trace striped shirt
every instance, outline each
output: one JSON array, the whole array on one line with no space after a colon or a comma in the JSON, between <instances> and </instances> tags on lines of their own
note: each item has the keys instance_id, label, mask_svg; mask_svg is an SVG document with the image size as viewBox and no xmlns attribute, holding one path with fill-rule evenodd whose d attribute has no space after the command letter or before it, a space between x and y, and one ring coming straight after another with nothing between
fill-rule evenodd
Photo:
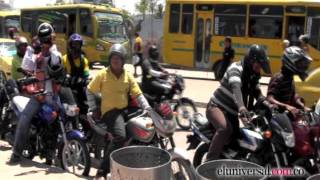
<instances>
[{"instance_id":1,"label":"striped shirt","mask_svg":"<svg viewBox=\"0 0 320 180\"><path fill-rule=\"evenodd\" d=\"M238 108L235 97L234 96L232 90L232 85L236 83L240 83L240 87L242 86L242 82L241 79L243 71L243 68L241 62L233 62L228 68L223 77L221 81L221 85L218 88L213 94L211 101L216 104L223 108L228 112L232 114L237 115L238 113Z\"/></svg>"},{"instance_id":2,"label":"striped shirt","mask_svg":"<svg viewBox=\"0 0 320 180\"><path fill-rule=\"evenodd\" d=\"M293 105L294 104L295 90L295 86L294 81L292 76L286 76L282 73L276 73L271 79L268 88L267 95L273 95L276 100L281 102L284 103Z\"/></svg>"}]
</instances>

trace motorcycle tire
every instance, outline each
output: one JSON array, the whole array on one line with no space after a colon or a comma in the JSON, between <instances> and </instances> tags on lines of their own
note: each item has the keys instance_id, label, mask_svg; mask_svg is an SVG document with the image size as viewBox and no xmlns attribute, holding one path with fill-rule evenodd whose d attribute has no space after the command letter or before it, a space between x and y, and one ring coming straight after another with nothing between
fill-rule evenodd
<instances>
[{"instance_id":1,"label":"motorcycle tire","mask_svg":"<svg viewBox=\"0 0 320 180\"><path fill-rule=\"evenodd\" d=\"M204 157L206 154L207 152L208 154L209 144L204 143L200 145L196 150L196 151L194 155L193 162L193 166L196 168L204 162Z\"/></svg>"},{"instance_id":2,"label":"motorcycle tire","mask_svg":"<svg viewBox=\"0 0 320 180\"><path fill-rule=\"evenodd\" d=\"M172 167L172 179L175 180L196 180L196 174L194 169L189 161L182 158L173 158L171 163ZM179 170L176 172L174 172L173 163L177 163L179 168ZM180 169L181 167L183 169Z\"/></svg>"},{"instance_id":3,"label":"motorcycle tire","mask_svg":"<svg viewBox=\"0 0 320 180\"><path fill-rule=\"evenodd\" d=\"M198 112L196 107L193 101L189 99L185 98L181 98L181 103L179 103L174 107L174 111L177 112L180 110L178 109L184 106L188 107L192 107L191 108L193 112L189 112L189 110L187 113L189 117L185 118L184 115L184 114L177 114L176 117L176 121L179 127L183 130L189 130L191 127L191 121L193 117L193 114ZM178 116L182 115L182 118ZM187 118L187 122L186 120Z\"/></svg>"},{"instance_id":4,"label":"motorcycle tire","mask_svg":"<svg viewBox=\"0 0 320 180\"><path fill-rule=\"evenodd\" d=\"M73 137L74 138L72 138L68 140L68 144L63 144L60 149L59 152L59 157L61 165L62 168L74 174L79 175L88 176L90 171L91 163L90 157L88 149L86 145L81 139ZM79 156L83 156L82 157L83 164L79 164L79 157L77 157L77 160L78 164L71 164L71 166L70 168L68 164L76 157L71 157L73 156L79 152L73 152L79 149L77 148L81 148L82 152L83 153ZM78 169L82 168L83 173L79 173L75 172L76 167ZM68 158L68 156L72 156ZM71 147L72 149L69 148Z\"/></svg>"}]
</instances>

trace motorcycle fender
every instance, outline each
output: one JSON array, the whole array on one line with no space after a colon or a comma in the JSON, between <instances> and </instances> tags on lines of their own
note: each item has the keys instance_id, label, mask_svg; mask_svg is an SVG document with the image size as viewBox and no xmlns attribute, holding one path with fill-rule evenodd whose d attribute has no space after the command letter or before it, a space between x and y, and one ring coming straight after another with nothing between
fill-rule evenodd
<instances>
[{"instance_id":1,"label":"motorcycle fender","mask_svg":"<svg viewBox=\"0 0 320 180\"><path fill-rule=\"evenodd\" d=\"M68 140L71 140L73 138L77 138L83 140L85 140L85 137L83 133L77 130L72 130L68 131L66 135Z\"/></svg>"},{"instance_id":2,"label":"motorcycle fender","mask_svg":"<svg viewBox=\"0 0 320 180\"><path fill-rule=\"evenodd\" d=\"M172 158L172 159L181 158L188 161L189 163L188 157L185 155L187 154L186 151L183 150L178 148L173 148L175 149L170 149L168 152L171 154Z\"/></svg>"}]
</instances>

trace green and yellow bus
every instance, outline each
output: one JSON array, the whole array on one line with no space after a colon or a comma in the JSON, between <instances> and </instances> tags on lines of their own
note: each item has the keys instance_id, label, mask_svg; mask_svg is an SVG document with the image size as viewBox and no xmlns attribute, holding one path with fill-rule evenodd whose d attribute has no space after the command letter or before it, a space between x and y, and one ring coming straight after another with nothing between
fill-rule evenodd
<instances>
[{"instance_id":1,"label":"green and yellow bus","mask_svg":"<svg viewBox=\"0 0 320 180\"><path fill-rule=\"evenodd\" d=\"M233 47L236 52L235 60L240 60L252 44L259 44L265 47L271 60L272 72L274 73L279 71L281 66L281 57L284 49L282 40L287 39L293 44L297 43L299 35L307 33L310 37L309 53L314 59L310 69L320 66L320 2L313 0L229 0L166 0L166 12L164 22L164 43L163 54L165 63L200 69L211 69L213 65L217 60L221 59L224 48L224 36L231 36L233 41Z\"/></svg>"},{"instance_id":2,"label":"green and yellow bus","mask_svg":"<svg viewBox=\"0 0 320 180\"><path fill-rule=\"evenodd\" d=\"M3 11L0 11L0 38L8 38L8 29L10 28L14 28L17 30L21 29L20 28L20 12L16 10L7 10Z\"/></svg>"},{"instance_id":3,"label":"green and yellow bus","mask_svg":"<svg viewBox=\"0 0 320 180\"><path fill-rule=\"evenodd\" d=\"M108 50L112 44L117 43L124 44L128 49L129 45L129 40L125 31L123 15L122 10L106 5L84 4L66 4L64 5L57 5L35 8L31 8L21 9L21 23L22 35L30 39L35 35L38 27L41 23L46 22L50 23L55 30L56 35L55 42L58 48L62 53L66 53L67 42L70 35L74 33L80 34L84 39L84 45L83 49L90 63L96 62L107 63L107 54Z\"/></svg>"}]
</instances>

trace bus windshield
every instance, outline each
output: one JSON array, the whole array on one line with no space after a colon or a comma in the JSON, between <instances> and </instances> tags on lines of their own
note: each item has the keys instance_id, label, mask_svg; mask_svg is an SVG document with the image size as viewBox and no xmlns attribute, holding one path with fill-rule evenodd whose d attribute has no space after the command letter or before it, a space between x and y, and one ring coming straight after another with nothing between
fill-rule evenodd
<instances>
[{"instance_id":1,"label":"bus windshield","mask_svg":"<svg viewBox=\"0 0 320 180\"><path fill-rule=\"evenodd\" d=\"M103 40L106 41L114 43L121 43L127 40L127 37L125 31L125 27L124 25L122 16L118 14L106 13L100 12L96 12L95 15L97 17L99 26L98 37Z\"/></svg>"}]
</instances>

